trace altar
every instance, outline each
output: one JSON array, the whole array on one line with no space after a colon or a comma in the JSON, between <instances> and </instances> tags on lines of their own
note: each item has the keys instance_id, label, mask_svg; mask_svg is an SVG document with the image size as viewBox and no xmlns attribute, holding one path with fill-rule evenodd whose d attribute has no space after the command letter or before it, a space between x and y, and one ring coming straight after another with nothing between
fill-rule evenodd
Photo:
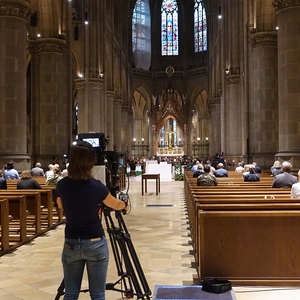
<instances>
[{"instance_id":1,"label":"altar","mask_svg":"<svg viewBox=\"0 0 300 300\"><path fill-rule=\"evenodd\" d=\"M167 147L167 146L165 147L159 147L157 152L157 156L168 156L172 157L172 156L176 157L179 156L183 156L184 154L184 148L179 146L171 147Z\"/></svg>"},{"instance_id":2,"label":"altar","mask_svg":"<svg viewBox=\"0 0 300 300\"><path fill-rule=\"evenodd\" d=\"M172 164L168 164L167 162L162 162L159 164L154 160L150 161L146 161L145 173L148 174L160 174L160 180L163 181L172 181Z\"/></svg>"}]
</instances>

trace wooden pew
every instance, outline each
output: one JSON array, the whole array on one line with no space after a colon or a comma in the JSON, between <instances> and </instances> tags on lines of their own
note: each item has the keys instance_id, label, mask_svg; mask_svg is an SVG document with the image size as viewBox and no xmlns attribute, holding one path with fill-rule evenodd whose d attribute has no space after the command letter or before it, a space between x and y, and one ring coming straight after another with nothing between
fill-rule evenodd
<instances>
[{"instance_id":1,"label":"wooden pew","mask_svg":"<svg viewBox=\"0 0 300 300\"><path fill-rule=\"evenodd\" d=\"M0 196L0 199L6 199L8 200L9 212L10 216L9 229L9 241L12 242L23 242L26 240L27 236L26 215L27 217L26 204L26 196L22 195L13 196L9 195L5 195L7 196Z\"/></svg>"},{"instance_id":2,"label":"wooden pew","mask_svg":"<svg viewBox=\"0 0 300 300\"><path fill-rule=\"evenodd\" d=\"M26 208L29 213L27 216L27 230L31 229L28 226L30 222L31 228L37 236L41 233L41 193L35 190L0 190L0 197L2 196L17 195L25 195L26 197Z\"/></svg>"},{"instance_id":3,"label":"wooden pew","mask_svg":"<svg viewBox=\"0 0 300 300\"><path fill-rule=\"evenodd\" d=\"M255 207L247 209L213 210L199 210L198 215L198 231L199 237L198 241L199 257L199 278L202 280L210 278L221 278L229 280L234 284L251 285L270 285L291 286L300 284L300 255L299 257L300 241L299 237L300 231L300 212L298 208L291 205L289 209L269 210L267 206L264 210L257 210Z\"/></svg>"},{"instance_id":4,"label":"wooden pew","mask_svg":"<svg viewBox=\"0 0 300 300\"><path fill-rule=\"evenodd\" d=\"M252 183L250 185L236 188L242 181L237 178L230 187L197 187L195 178L185 176L184 189L185 187L187 209L190 221L191 230L198 266L199 276L201 280L214 277L227 278L237 284L264 284L281 285L283 280L284 285L300 285L300 272L291 276L291 263L295 258L288 254L280 260L282 270L271 274L264 274L264 270L268 268L266 264L256 252L257 268L252 274L247 268L250 260L247 256L250 251L243 245L252 241L250 237L236 242L236 235L230 236L235 230L240 230L244 233L240 236L259 236L254 245L260 245L265 258L267 252L272 251L273 247L268 244L259 234L269 235L276 241L276 231L269 225L268 220L277 226L283 225L284 230L293 230L292 234L288 233L292 245L291 249L298 249L296 240L299 233L298 225L300 214L299 199L290 199L290 189L271 189L271 184L266 187L262 182ZM224 259L230 261L224 269L222 263L223 251ZM288 224L289 216L295 216L292 225ZM235 228L224 234L223 228ZM236 261L235 257L241 257L240 261ZM228 235L229 242L225 241ZM217 268L220 260L221 266ZM295 264L300 264L300 259ZM216 237L212 234L217 232ZM226 267L231 268L227 271ZM235 251L239 252L237 256Z\"/></svg>"},{"instance_id":5,"label":"wooden pew","mask_svg":"<svg viewBox=\"0 0 300 300\"><path fill-rule=\"evenodd\" d=\"M1 234L0 238L1 246L1 251L4 251L8 249L9 247L9 208L8 199L0 199L0 216Z\"/></svg>"}]
</instances>

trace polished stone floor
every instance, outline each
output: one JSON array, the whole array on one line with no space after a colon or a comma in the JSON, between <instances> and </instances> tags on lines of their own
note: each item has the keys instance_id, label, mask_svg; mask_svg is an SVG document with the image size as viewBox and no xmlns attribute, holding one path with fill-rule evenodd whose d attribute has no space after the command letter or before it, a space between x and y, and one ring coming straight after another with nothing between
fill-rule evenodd
<instances>
[{"instance_id":1,"label":"polished stone floor","mask_svg":"<svg viewBox=\"0 0 300 300\"><path fill-rule=\"evenodd\" d=\"M197 278L188 227L188 222L185 207L183 188L183 182L161 182L161 193L156 197L155 190L155 181L149 181L147 194L141 197L141 177L130 177L129 193L132 204L132 210L130 214L124 216L125 223L131 236L134 247L146 278L149 288L153 291L156 285L188 285L197 284ZM62 280L62 271L60 256L63 240L64 225L61 226L36 239L32 242L19 248L14 252L0 257L0 300L30 300L34 299L42 300L55 299L58 287ZM240 287L234 286L233 289L237 300L293 300L300 299L300 289L294 287L290 288L250 287ZM113 255L111 255L108 278L108 282L114 282L119 279ZM116 300L123 299L121 293L114 291L107 291L107 300ZM81 293L79 299L90 299L88 293ZM84 277L82 289L87 289L87 281Z\"/></svg>"}]
</instances>

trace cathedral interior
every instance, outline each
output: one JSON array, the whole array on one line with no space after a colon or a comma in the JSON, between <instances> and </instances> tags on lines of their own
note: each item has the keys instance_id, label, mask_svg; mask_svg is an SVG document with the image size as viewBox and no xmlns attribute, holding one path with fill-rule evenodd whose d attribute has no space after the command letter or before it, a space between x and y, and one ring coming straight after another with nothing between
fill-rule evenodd
<instances>
[{"instance_id":1,"label":"cathedral interior","mask_svg":"<svg viewBox=\"0 0 300 300\"><path fill-rule=\"evenodd\" d=\"M55 157L60 160L80 133L103 133L110 139L106 150L124 153L128 157L148 157L159 156L204 158L222 153L228 162L255 161L264 168L269 168L275 160L289 160L295 168L300 168L300 59L300 2L295 0L127 0L120 1L100 0L0 0L0 120L2 129L0 136L0 160L3 165L12 159L18 169L26 169L39 160L45 166Z\"/></svg>"}]
</instances>

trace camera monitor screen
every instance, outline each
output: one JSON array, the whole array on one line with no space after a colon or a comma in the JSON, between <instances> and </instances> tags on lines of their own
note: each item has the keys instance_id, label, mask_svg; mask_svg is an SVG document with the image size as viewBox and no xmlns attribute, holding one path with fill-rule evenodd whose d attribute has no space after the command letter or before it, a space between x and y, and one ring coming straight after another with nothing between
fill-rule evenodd
<instances>
[{"instance_id":1,"label":"camera monitor screen","mask_svg":"<svg viewBox=\"0 0 300 300\"><path fill-rule=\"evenodd\" d=\"M98 147L100 146L99 142L99 138L83 138L82 140L86 142L88 142L94 147Z\"/></svg>"}]
</instances>

